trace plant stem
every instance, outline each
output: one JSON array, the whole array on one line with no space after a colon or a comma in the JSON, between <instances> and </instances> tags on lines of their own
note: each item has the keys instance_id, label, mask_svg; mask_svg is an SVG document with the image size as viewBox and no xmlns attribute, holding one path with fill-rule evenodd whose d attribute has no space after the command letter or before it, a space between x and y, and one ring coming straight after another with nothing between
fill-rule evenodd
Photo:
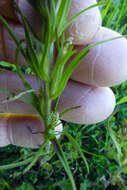
<instances>
[{"instance_id":1,"label":"plant stem","mask_svg":"<svg viewBox=\"0 0 127 190\"><path fill-rule=\"evenodd\" d=\"M45 125L45 136L49 135L48 134L49 128L49 119L51 112L51 100L49 98L49 83L45 83L44 85L44 89L45 103L45 117L44 121Z\"/></svg>"},{"instance_id":2,"label":"plant stem","mask_svg":"<svg viewBox=\"0 0 127 190\"><path fill-rule=\"evenodd\" d=\"M33 160L33 156L23 161L17 162L18 163L9 164L1 166L0 165L0 170L4 170L11 169L25 165L29 163Z\"/></svg>"},{"instance_id":3,"label":"plant stem","mask_svg":"<svg viewBox=\"0 0 127 190\"><path fill-rule=\"evenodd\" d=\"M46 110L46 123L48 120L48 118L50 114L51 110L51 100L49 98L49 83L47 83L46 86L46 108L45 106ZM48 123L47 122L47 124L48 124Z\"/></svg>"},{"instance_id":4,"label":"plant stem","mask_svg":"<svg viewBox=\"0 0 127 190\"><path fill-rule=\"evenodd\" d=\"M58 157L60 160L62 164L63 165L66 172L69 178L72 188L72 190L77 190L75 182L71 171L69 165L67 161L64 153L57 139L56 138L51 141L53 146L55 150L57 155L58 155Z\"/></svg>"},{"instance_id":5,"label":"plant stem","mask_svg":"<svg viewBox=\"0 0 127 190\"><path fill-rule=\"evenodd\" d=\"M47 141L44 141L36 154L32 161L27 167L24 171L23 173L25 173L29 171L33 166L34 164L35 166L35 164L38 160L38 159L41 155L43 151L43 150L47 144Z\"/></svg>"}]
</instances>

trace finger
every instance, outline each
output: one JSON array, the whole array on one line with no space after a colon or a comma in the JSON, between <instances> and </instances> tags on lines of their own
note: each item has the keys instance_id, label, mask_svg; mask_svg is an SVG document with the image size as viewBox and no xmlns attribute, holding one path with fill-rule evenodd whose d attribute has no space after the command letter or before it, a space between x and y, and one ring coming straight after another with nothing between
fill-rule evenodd
<instances>
[{"instance_id":1,"label":"finger","mask_svg":"<svg viewBox=\"0 0 127 190\"><path fill-rule=\"evenodd\" d=\"M75 81L70 81L62 94L59 104L58 108L58 112L62 112L62 111L72 107L79 106L80 106L80 108L73 110L65 114L62 119L69 122L81 124L94 124L102 121L109 117L113 111L115 106L115 97L111 89L110 88L102 87L95 87L86 85L79 83L73 82Z\"/></svg>"},{"instance_id":2,"label":"finger","mask_svg":"<svg viewBox=\"0 0 127 190\"><path fill-rule=\"evenodd\" d=\"M80 106L81 107L76 110L74 110L69 112L62 117L62 119L75 123L85 124L86 122L87 124L96 123L104 120L113 112L115 105L115 98L113 92L108 88L104 88L100 87L100 88L95 87L72 81L69 81L68 85L67 86L64 90L60 99L58 110L59 113L70 107ZM18 93L25 90L20 80L15 73L7 72L0 72L1 79L0 84L0 88L5 88L9 90ZM0 104L1 112L22 113L28 114L31 113L35 113L31 106L25 104L18 100L9 103L1 104ZM38 90L36 78L33 76L28 75L24 75L27 81L31 84L34 89ZM4 99L5 99L5 93L1 92L0 95L0 102Z\"/></svg>"},{"instance_id":3,"label":"finger","mask_svg":"<svg viewBox=\"0 0 127 190\"><path fill-rule=\"evenodd\" d=\"M2 24L0 26L0 60L8 61L12 63L16 63L15 62L16 49L17 47L14 41L8 32ZM22 26L23 25L16 24L12 24L10 21L9 23L10 25L16 35L19 40L24 40L25 38L24 30ZM18 56L19 64L24 65L26 65L24 58L21 54L20 52L19 54L19 58ZM21 44L23 45L24 48L25 46L25 44Z\"/></svg>"},{"instance_id":4,"label":"finger","mask_svg":"<svg viewBox=\"0 0 127 190\"><path fill-rule=\"evenodd\" d=\"M95 35L101 25L101 16L98 7L96 7L89 10L82 14L70 25L66 31L66 36L68 37L72 37L73 39L73 43L76 44L88 44ZM26 17L30 23L34 28L37 32L39 32L41 24L41 21L40 16L33 8L28 2L27 0L16 0L17 3L22 12ZM70 11L68 16L68 20L77 13L82 10L88 7L97 3L96 0L89 0L85 1L79 0L73 0L71 4ZM1 14L10 18L17 18L22 22L20 17L18 13L16 14L16 10L15 12L13 9L12 1L4 0L1 1L5 3L0 3L0 6ZM2 11L2 9L4 10L8 10L12 13L10 14L5 14L5 11Z\"/></svg>"},{"instance_id":5,"label":"finger","mask_svg":"<svg viewBox=\"0 0 127 190\"><path fill-rule=\"evenodd\" d=\"M66 32L66 35L74 38L73 42L77 44L87 44L93 37L97 31L100 25L101 21L101 19L99 11L97 7L88 11L80 16L74 23L69 26ZM0 27L0 51L1 49L0 55L0 59L2 60L9 61L13 63L15 63L16 44L15 43L11 37L2 25ZM39 18L33 9L26 0L18 0L17 2L19 6L23 13L27 18L36 31L37 33L40 29L41 24ZM68 19L75 14L84 8L86 8L95 3L97 2L94 0L85 1L79 1L73 0L72 3L69 14ZM22 26L18 24L10 23L10 25L14 31L14 32L19 39L20 40L25 39L25 36L24 31ZM21 65L25 65L25 61L22 55L20 53L19 56L19 62Z\"/></svg>"},{"instance_id":6,"label":"finger","mask_svg":"<svg viewBox=\"0 0 127 190\"><path fill-rule=\"evenodd\" d=\"M113 86L119 84L124 81L127 80L127 41L124 37L119 39L108 41L110 42L103 43L91 49L91 50L88 54L76 69L73 73L71 77L74 80L92 85L97 86ZM93 44L99 42L103 40L107 40L116 37L121 36L120 34L110 29L103 27L101 27L97 34L94 38L90 44ZM86 46L80 46L81 49L85 47Z\"/></svg>"},{"instance_id":7,"label":"finger","mask_svg":"<svg viewBox=\"0 0 127 190\"><path fill-rule=\"evenodd\" d=\"M17 19L14 8L13 3L13 1L11 0L0 0L0 15L4 16L5 17L10 19L17 20Z\"/></svg>"},{"instance_id":8,"label":"finger","mask_svg":"<svg viewBox=\"0 0 127 190\"><path fill-rule=\"evenodd\" d=\"M91 85L98 86L113 86L117 84L119 84L127 79L127 66L126 62L127 56L126 51L127 53L127 40L124 38L120 38L122 39L113 40L109 42L104 43L93 48L92 48L90 52L80 64L73 73L71 77L73 80L86 83ZM16 46L14 42L6 30L1 26L0 32L1 34L0 40L1 39L0 48L1 52L0 57L1 60L11 61L9 62L15 63L15 60ZM92 41L91 44L94 43L104 40L110 39L111 38L120 36L120 34L107 28L101 27L96 36ZM24 31L21 25L11 25L20 40L24 39L25 35L24 36ZM26 65L23 57L20 53L19 58L19 64L24 65ZM81 49L85 47L86 46L79 46L75 48Z\"/></svg>"},{"instance_id":9,"label":"finger","mask_svg":"<svg viewBox=\"0 0 127 190\"><path fill-rule=\"evenodd\" d=\"M44 137L43 139L45 129L44 125L39 119L36 115L9 114L1 114L0 117L0 146L6 146L10 144L12 144L18 146L30 148L37 148L43 143L44 139ZM62 130L62 124L60 123L55 129L57 133L61 132Z\"/></svg>"},{"instance_id":10,"label":"finger","mask_svg":"<svg viewBox=\"0 0 127 190\"><path fill-rule=\"evenodd\" d=\"M31 114L35 113L33 107L22 102L23 101L16 100L12 102L6 103L2 103L3 101L8 99L8 98L12 96L8 94L8 93L0 91L0 112L17 113ZM0 71L0 90L3 89L4 89L10 92L15 92L13 93L18 94L25 91L25 89L20 79L16 73L10 72ZM27 81L28 82L32 85L33 89L36 89L34 90L38 91L37 82L36 77L35 77L28 75L24 75L24 77ZM29 99L27 94L24 97Z\"/></svg>"},{"instance_id":11,"label":"finger","mask_svg":"<svg viewBox=\"0 0 127 190\"><path fill-rule=\"evenodd\" d=\"M37 33L40 31L41 23L41 19L39 13L36 11L35 10L28 2L28 0L16 0L16 2L18 6L23 14L27 19L31 25L31 27L32 25ZM17 12L17 16L20 22L21 24L22 22L22 20L19 14Z\"/></svg>"},{"instance_id":12,"label":"finger","mask_svg":"<svg viewBox=\"0 0 127 190\"><path fill-rule=\"evenodd\" d=\"M98 30L101 25L101 16L98 7L97 7L90 9L85 12L78 17L67 29L66 34L67 37L72 37L73 41L73 44L79 44L77 45L84 44L88 44L95 35L96 34ZM89 0L85 1L81 0L72 0L72 1L68 18L69 19L77 13L84 9L88 8L88 7L97 3L96 0Z\"/></svg>"},{"instance_id":13,"label":"finger","mask_svg":"<svg viewBox=\"0 0 127 190\"><path fill-rule=\"evenodd\" d=\"M15 1L24 15L28 20L33 27L34 25L35 30L38 31L39 31L40 27L40 18L39 14L35 11L33 7L29 4L27 0L15 0ZM12 0L0 0L0 15L1 15L5 17L14 21L20 21L20 23L22 23L21 19L19 15L16 11L14 7L14 1Z\"/></svg>"}]
</instances>

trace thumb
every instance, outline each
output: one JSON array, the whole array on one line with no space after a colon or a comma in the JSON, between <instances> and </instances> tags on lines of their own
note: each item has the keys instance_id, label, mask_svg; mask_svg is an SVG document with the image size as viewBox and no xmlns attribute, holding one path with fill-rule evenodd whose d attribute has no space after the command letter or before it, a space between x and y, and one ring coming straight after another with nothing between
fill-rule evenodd
<instances>
[{"instance_id":1,"label":"thumb","mask_svg":"<svg viewBox=\"0 0 127 190\"><path fill-rule=\"evenodd\" d=\"M44 137L43 139L45 129L44 125L40 120L37 115L33 115L15 114L9 114L5 113L7 114L1 114L0 117L0 146L5 146L11 144L23 147L32 148L37 148L43 143L44 139ZM62 130L62 125L61 123L55 128L56 132L61 132Z\"/></svg>"}]
</instances>

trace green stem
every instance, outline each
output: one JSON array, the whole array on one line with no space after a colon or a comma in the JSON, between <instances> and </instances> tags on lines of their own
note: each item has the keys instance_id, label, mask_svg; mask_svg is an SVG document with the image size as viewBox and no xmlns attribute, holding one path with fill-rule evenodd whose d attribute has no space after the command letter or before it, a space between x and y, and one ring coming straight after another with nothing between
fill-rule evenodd
<instances>
[{"instance_id":1,"label":"green stem","mask_svg":"<svg viewBox=\"0 0 127 190\"><path fill-rule=\"evenodd\" d=\"M67 161L64 153L57 139L53 139L52 142L54 148L56 152L56 153L60 160L68 176L72 187L72 190L77 190L75 182L71 171L69 165Z\"/></svg>"},{"instance_id":2,"label":"green stem","mask_svg":"<svg viewBox=\"0 0 127 190\"><path fill-rule=\"evenodd\" d=\"M47 83L46 86L46 119L48 122L48 118L50 114L51 110L51 100L49 98L49 83Z\"/></svg>"},{"instance_id":3,"label":"green stem","mask_svg":"<svg viewBox=\"0 0 127 190\"><path fill-rule=\"evenodd\" d=\"M51 100L49 98L49 83L45 83L44 85L44 89L45 101L45 117L44 121L45 125L45 135L47 136L48 135L49 125L49 117L51 113Z\"/></svg>"},{"instance_id":4,"label":"green stem","mask_svg":"<svg viewBox=\"0 0 127 190\"><path fill-rule=\"evenodd\" d=\"M23 161L17 162L18 163L9 164L1 166L0 165L0 170L4 170L11 169L25 165L26 165L32 161L33 160L33 156Z\"/></svg>"},{"instance_id":5,"label":"green stem","mask_svg":"<svg viewBox=\"0 0 127 190\"><path fill-rule=\"evenodd\" d=\"M23 173L25 173L29 171L35 164L37 162L43 151L43 150L47 143L47 141L43 142L43 143L40 147L33 160L32 161L27 167L24 171Z\"/></svg>"}]
</instances>

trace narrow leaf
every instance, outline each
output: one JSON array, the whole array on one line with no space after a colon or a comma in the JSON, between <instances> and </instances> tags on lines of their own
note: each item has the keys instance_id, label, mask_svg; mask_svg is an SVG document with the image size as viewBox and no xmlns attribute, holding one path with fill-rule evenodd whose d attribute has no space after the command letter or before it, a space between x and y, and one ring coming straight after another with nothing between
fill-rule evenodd
<instances>
[{"instance_id":1,"label":"narrow leaf","mask_svg":"<svg viewBox=\"0 0 127 190\"><path fill-rule=\"evenodd\" d=\"M73 137L68 133L64 131L63 134L68 137L69 140L77 151L78 151L84 162L86 166L87 170L88 174L89 172L89 168L88 163L85 157L84 156L82 151L79 145Z\"/></svg>"},{"instance_id":2,"label":"narrow leaf","mask_svg":"<svg viewBox=\"0 0 127 190\"><path fill-rule=\"evenodd\" d=\"M69 112L73 110L75 110L81 107L82 106L74 106L76 107L72 107L65 110L59 114L59 117L61 120L64 114Z\"/></svg>"},{"instance_id":3,"label":"narrow leaf","mask_svg":"<svg viewBox=\"0 0 127 190\"><path fill-rule=\"evenodd\" d=\"M22 92L17 95L12 96L7 99L2 101L2 104L7 103L13 101L14 101L21 98L23 96L32 92L35 92L35 90L33 89L29 90L28 90L24 92Z\"/></svg>"},{"instance_id":4,"label":"narrow leaf","mask_svg":"<svg viewBox=\"0 0 127 190\"><path fill-rule=\"evenodd\" d=\"M15 61L17 72L23 84L27 91L28 90L32 90L32 88L30 84L26 81L22 73L21 69L18 64L18 57L20 50L22 41L21 40L18 46L17 45L16 52ZM31 104L36 111L40 117L42 119L43 119L43 115L41 114L41 110L37 109L41 107L37 104L39 104L38 98L35 92L34 91L30 93L29 92L30 100L27 102L31 102ZM24 100L25 102L25 99Z\"/></svg>"},{"instance_id":5,"label":"narrow leaf","mask_svg":"<svg viewBox=\"0 0 127 190\"><path fill-rule=\"evenodd\" d=\"M109 0L106 7L103 9L102 14L102 19L104 19L109 10L112 3L112 0Z\"/></svg>"},{"instance_id":6,"label":"narrow leaf","mask_svg":"<svg viewBox=\"0 0 127 190\"><path fill-rule=\"evenodd\" d=\"M104 43L114 40L122 38L127 37L127 35L123 35L125 36L120 36L112 38L98 42L88 46L83 49L78 55L74 57L72 61L67 68L64 73L62 77L60 82L59 83L59 87L54 94L50 94L50 99L52 99L52 100L58 97L64 89L72 73L75 69L85 57L89 52L91 48L96 47L96 46L101 44Z\"/></svg>"},{"instance_id":7,"label":"narrow leaf","mask_svg":"<svg viewBox=\"0 0 127 190\"><path fill-rule=\"evenodd\" d=\"M0 167L0 171L11 169L15 168L26 165L32 161L33 157L31 157L27 159L26 160L15 163L5 165L1 166Z\"/></svg>"},{"instance_id":8,"label":"narrow leaf","mask_svg":"<svg viewBox=\"0 0 127 190\"><path fill-rule=\"evenodd\" d=\"M30 170L35 164L38 160L42 153L44 149L47 144L47 141L46 141L44 142L43 142L41 146L35 156L31 162L25 169L23 172L24 174Z\"/></svg>"},{"instance_id":9,"label":"narrow leaf","mask_svg":"<svg viewBox=\"0 0 127 190\"><path fill-rule=\"evenodd\" d=\"M41 72L41 76L45 76L45 81L48 81L49 79L49 63L50 65L49 60L48 56L49 57L48 53L49 53L50 44L51 40L51 33L52 31L51 20L48 8L47 9L47 23L46 25L47 29L46 34L46 38L44 44L45 42L44 48L43 48L41 53L42 55L42 57L40 63Z\"/></svg>"},{"instance_id":10,"label":"narrow leaf","mask_svg":"<svg viewBox=\"0 0 127 190\"><path fill-rule=\"evenodd\" d=\"M77 190L73 176L68 163L66 159L66 157L57 139L53 139L55 140L52 140L52 143L57 155L61 162L70 180L72 187L73 190Z\"/></svg>"},{"instance_id":11,"label":"narrow leaf","mask_svg":"<svg viewBox=\"0 0 127 190\"><path fill-rule=\"evenodd\" d=\"M117 159L120 165L121 165L120 159L122 154L121 146L120 146L119 142L118 142L116 137L118 136L115 134L115 130L114 132L111 127L109 125L109 118L107 121L107 125L106 126L108 130L109 134L110 135L113 142L115 146L118 153L117 156L118 154L118 158Z\"/></svg>"},{"instance_id":12,"label":"narrow leaf","mask_svg":"<svg viewBox=\"0 0 127 190\"><path fill-rule=\"evenodd\" d=\"M38 77L39 75L39 71L38 66L39 68L39 62L35 51L33 45L30 33L28 23L27 25L27 21L26 19L18 7L17 5L16 8L22 19L24 25L24 29L26 38L26 43L27 47L26 48L27 52L27 56L30 60L26 62L30 65L28 66L33 66L31 67Z\"/></svg>"},{"instance_id":13,"label":"narrow leaf","mask_svg":"<svg viewBox=\"0 0 127 190\"><path fill-rule=\"evenodd\" d=\"M119 105L127 102L127 96L126 96L122 98L121 97L120 101L117 102L116 105Z\"/></svg>"},{"instance_id":14,"label":"narrow leaf","mask_svg":"<svg viewBox=\"0 0 127 190\"><path fill-rule=\"evenodd\" d=\"M71 49L68 49L67 53L65 55L61 56L58 57L56 61L56 63L52 72L51 82L51 86L50 91L51 89L51 94L55 94L53 93L58 89L60 80L61 80L63 74L64 68L65 65L70 58L75 54L76 54L76 51Z\"/></svg>"},{"instance_id":15,"label":"narrow leaf","mask_svg":"<svg viewBox=\"0 0 127 190\"><path fill-rule=\"evenodd\" d=\"M58 32L60 36L63 30L64 32L64 25L69 12L70 7L71 3L71 0L66 0L68 1L62 1L59 8L57 16L57 22L58 30L60 32Z\"/></svg>"},{"instance_id":16,"label":"narrow leaf","mask_svg":"<svg viewBox=\"0 0 127 190\"><path fill-rule=\"evenodd\" d=\"M65 71L62 76L60 82L59 80L59 85L57 86L59 86L56 90L54 94L51 94L50 98L53 100L54 99L58 97L64 89L69 79L69 78L74 70L77 66L79 63L80 65L80 63L88 53L90 51L85 49L83 50L74 58Z\"/></svg>"},{"instance_id":17,"label":"narrow leaf","mask_svg":"<svg viewBox=\"0 0 127 190\"><path fill-rule=\"evenodd\" d=\"M5 27L8 32L16 44L17 46L21 43L20 42L12 29L6 21L1 15L0 17L0 21ZM22 55L26 58L25 52L24 51L22 47L20 48L21 50Z\"/></svg>"}]
</instances>

